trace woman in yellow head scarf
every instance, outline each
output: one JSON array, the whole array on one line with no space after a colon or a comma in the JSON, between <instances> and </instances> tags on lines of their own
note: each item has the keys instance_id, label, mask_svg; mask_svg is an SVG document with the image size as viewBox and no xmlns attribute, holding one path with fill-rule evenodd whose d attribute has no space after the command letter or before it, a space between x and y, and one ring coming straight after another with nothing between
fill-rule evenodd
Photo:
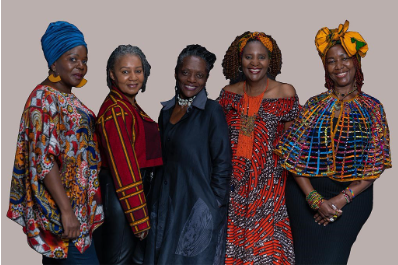
<instances>
[{"instance_id":1,"label":"woman in yellow head scarf","mask_svg":"<svg viewBox=\"0 0 398 265\"><path fill-rule=\"evenodd\" d=\"M384 170L391 167L389 136L389 132L383 105L376 99L362 92L363 78L361 67L361 58L365 56L369 46L358 32L347 32L349 22L346 20L345 24L331 30L325 27L319 30L315 39L316 46L325 68L325 87L329 90L309 99L298 117L279 143L275 152L281 156L283 167L293 173L294 177L288 179L286 191L286 201L290 218L297 264L342 264L347 263L351 248L359 232L371 213L373 197L373 183Z\"/></svg>"}]
</instances>

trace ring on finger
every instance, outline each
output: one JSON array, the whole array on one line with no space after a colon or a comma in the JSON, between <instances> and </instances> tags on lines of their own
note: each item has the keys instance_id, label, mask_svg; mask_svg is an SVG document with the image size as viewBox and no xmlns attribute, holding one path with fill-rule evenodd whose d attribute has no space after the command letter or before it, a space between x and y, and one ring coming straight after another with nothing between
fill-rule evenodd
<instances>
[{"instance_id":1,"label":"ring on finger","mask_svg":"<svg viewBox=\"0 0 398 265\"><path fill-rule=\"evenodd\" d=\"M332 217L330 218L329 219L330 222L334 222L336 220Z\"/></svg>"},{"instance_id":2,"label":"ring on finger","mask_svg":"<svg viewBox=\"0 0 398 265\"><path fill-rule=\"evenodd\" d=\"M332 208L337 211L337 207L333 204L331 204Z\"/></svg>"},{"instance_id":3,"label":"ring on finger","mask_svg":"<svg viewBox=\"0 0 398 265\"><path fill-rule=\"evenodd\" d=\"M338 217L339 216L335 214L335 216L334 214L332 218L337 219Z\"/></svg>"}]
</instances>

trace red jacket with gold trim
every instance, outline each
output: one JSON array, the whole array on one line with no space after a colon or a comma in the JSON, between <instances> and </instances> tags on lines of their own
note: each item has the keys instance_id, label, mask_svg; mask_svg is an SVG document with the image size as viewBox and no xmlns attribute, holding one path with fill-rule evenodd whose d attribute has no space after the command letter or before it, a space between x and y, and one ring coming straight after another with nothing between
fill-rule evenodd
<instances>
[{"instance_id":1,"label":"red jacket with gold trim","mask_svg":"<svg viewBox=\"0 0 398 265\"><path fill-rule=\"evenodd\" d=\"M117 194L128 221L135 235L151 228L150 227L149 216L146 203L140 171L141 168L152 167L162 165L160 136L157 124L136 104L133 106L129 101L117 88L113 88L106 98L101 107L98 116L96 124L98 133L100 137L100 144L101 154L103 158L103 166L111 170Z\"/></svg>"}]
</instances>

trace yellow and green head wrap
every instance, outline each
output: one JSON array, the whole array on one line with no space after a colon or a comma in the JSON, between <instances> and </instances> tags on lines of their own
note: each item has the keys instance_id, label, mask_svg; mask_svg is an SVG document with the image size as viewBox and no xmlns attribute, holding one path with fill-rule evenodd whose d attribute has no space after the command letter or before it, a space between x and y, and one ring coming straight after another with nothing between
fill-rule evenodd
<instances>
[{"instance_id":1,"label":"yellow and green head wrap","mask_svg":"<svg viewBox=\"0 0 398 265\"><path fill-rule=\"evenodd\" d=\"M242 54L244 48L249 40L253 40L254 39L259 41L267 48L270 53L273 51L273 45L271 40L265 33L259 32L252 32L254 33L249 33L243 36L240 40L238 44L239 54Z\"/></svg>"},{"instance_id":2,"label":"yellow and green head wrap","mask_svg":"<svg viewBox=\"0 0 398 265\"><path fill-rule=\"evenodd\" d=\"M360 63L360 57L365 57L366 53L368 50L368 45L362 37L358 32L347 32L349 24L349 21L346 20L344 24L340 24L338 28L330 30L329 28L325 27L321 28L316 35L315 40L315 44L324 64L326 55L329 49L336 44L341 44L344 49L350 57L356 55Z\"/></svg>"}]
</instances>

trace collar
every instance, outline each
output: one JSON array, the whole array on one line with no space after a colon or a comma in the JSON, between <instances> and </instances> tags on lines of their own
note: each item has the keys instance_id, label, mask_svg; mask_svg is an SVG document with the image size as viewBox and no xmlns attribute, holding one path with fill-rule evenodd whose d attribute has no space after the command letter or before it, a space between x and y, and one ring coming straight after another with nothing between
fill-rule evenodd
<instances>
[{"instance_id":1,"label":"collar","mask_svg":"<svg viewBox=\"0 0 398 265\"><path fill-rule=\"evenodd\" d=\"M207 99L207 94L205 89L202 89L196 96L192 103L191 107L188 108L190 108L193 106L199 109L204 110L208 97ZM167 101L161 102L162 105L164 110L167 110L173 107L176 103L176 96L173 97L173 98Z\"/></svg>"}]
</instances>

